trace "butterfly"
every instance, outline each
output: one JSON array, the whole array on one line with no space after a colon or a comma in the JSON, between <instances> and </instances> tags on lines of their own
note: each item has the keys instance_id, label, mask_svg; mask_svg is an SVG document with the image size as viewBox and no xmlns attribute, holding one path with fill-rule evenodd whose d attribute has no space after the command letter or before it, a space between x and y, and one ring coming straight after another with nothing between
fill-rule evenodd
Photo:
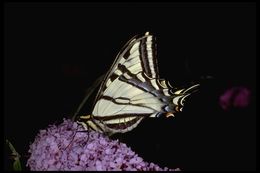
<instances>
[{"instance_id":1,"label":"butterfly","mask_svg":"<svg viewBox=\"0 0 260 173\"><path fill-rule=\"evenodd\" d=\"M153 118L163 116L169 117L182 110L185 100L189 95L198 90L199 84L196 84L186 88L179 89L172 87L168 81L159 78L155 37L148 32L143 35L137 36L128 41L118 54L111 67L104 77L97 94L94 103L94 107L91 115L80 116L78 122L86 128L90 127L96 131L110 135L117 133L123 133L133 130L144 118L151 117Z\"/></svg>"}]
</instances>

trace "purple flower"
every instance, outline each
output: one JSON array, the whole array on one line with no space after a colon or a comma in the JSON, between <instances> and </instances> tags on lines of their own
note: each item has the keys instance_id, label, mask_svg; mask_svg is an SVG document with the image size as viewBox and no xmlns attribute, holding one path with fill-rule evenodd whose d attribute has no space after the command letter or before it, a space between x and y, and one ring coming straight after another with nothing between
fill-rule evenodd
<instances>
[{"instance_id":1,"label":"purple flower","mask_svg":"<svg viewBox=\"0 0 260 173\"><path fill-rule=\"evenodd\" d=\"M244 87L233 87L225 91L225 93L220 96L219 103L222 108L222 109L227 110L232 107L237 108L243 108L248 106L250 101L250 90Z\"/></svg>"},{"instance_id":2,"label":"purple flower","mask_svg":"<svg viewBox=\"0 0 260 173\"><path fill-rule=\"evenodd\" d=\"M134 170L139 171L176 171L180 169L161 168L155 164L146 162L128 147L125 144L121 143L117 140L112 140L101 134L91 130L87 131L80 125L70 120L65 120L65 118L63 123L57 126L51 125L48 129L40 131L35 140L30 146L29 152L30 156L27 162L27 166L29 166L31 171L60 170L65 171L69 170L82 171L106 171L104 170L113 171L111 170L132 171Z\"/></svg>"}]
</instances>

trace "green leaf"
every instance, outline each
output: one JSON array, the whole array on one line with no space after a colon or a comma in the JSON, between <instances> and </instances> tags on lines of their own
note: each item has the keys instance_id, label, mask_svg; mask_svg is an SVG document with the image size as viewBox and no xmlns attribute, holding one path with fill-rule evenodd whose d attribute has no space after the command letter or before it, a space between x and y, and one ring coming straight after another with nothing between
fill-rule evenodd
<instances>
[{"instance_id":1,"label":"green leaf","mask_svg":"<svg viewBox=\"0 0 260 173\"><path fill-rule=\"evenodd\" d=\"M19 159L17 160L15 160L13 164L13 169L16 171L22 171L22 169L21 164Z\"/></svg>"},{"instance_id":2,"label":"green leaf","mask_svg":"<svg viewBox=\"0 0 260 173\"><path fill-rule=\"evenodd\" d=\"M21 171L22 169L20 161L19 157L20 159L20 154L16 151L13 145L7 140L6 139L6 143L9 147L12 153L11 152L11 157L14 161L13 166L14 171Z\"/></svg>"}]
</instances>

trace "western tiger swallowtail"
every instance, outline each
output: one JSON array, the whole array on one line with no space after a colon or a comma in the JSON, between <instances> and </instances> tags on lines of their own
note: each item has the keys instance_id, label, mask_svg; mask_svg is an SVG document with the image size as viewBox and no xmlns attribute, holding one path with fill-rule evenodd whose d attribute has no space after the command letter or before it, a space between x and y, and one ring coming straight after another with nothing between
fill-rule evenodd
<instances>
[{"instance_id":1,"label":"western tiger swallowtail","mask_svg":"<svg viewBox=\"0 0 260 173\"><path fill-rule=\"evenodd\" d=\"M86 128L90 127L95 130L110 135L117 133L124 133L133 129L144 119L148 117L173 116L177 112L181 111L186 97L188 96L198 88L199 84L197 84L185 89L177 89L172 87L169 82L159 78L158 68L157 63L155 38L147 32L145 35L133 37L122 49L118 54L114 62L102 81L94 102L94 108L91 115L84 116L80 116L78 122Z\"/></svg>"}]
</instances>

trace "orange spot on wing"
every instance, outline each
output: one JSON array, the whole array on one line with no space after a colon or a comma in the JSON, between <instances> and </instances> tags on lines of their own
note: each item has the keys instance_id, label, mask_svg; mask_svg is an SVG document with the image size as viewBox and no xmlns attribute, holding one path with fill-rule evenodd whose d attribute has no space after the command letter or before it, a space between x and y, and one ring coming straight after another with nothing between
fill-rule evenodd
<instances>
[{"instance_id":1,"label":"orange spot on wing","mask_svg":"<svg viewBox=\"0 0 260 173\"><path fill-rule=\"evenodd\" d=\"M166 115L167 118L172 116L172 117L176 116L171 112L167 112Z\"/></svg>"}]
</instances>

